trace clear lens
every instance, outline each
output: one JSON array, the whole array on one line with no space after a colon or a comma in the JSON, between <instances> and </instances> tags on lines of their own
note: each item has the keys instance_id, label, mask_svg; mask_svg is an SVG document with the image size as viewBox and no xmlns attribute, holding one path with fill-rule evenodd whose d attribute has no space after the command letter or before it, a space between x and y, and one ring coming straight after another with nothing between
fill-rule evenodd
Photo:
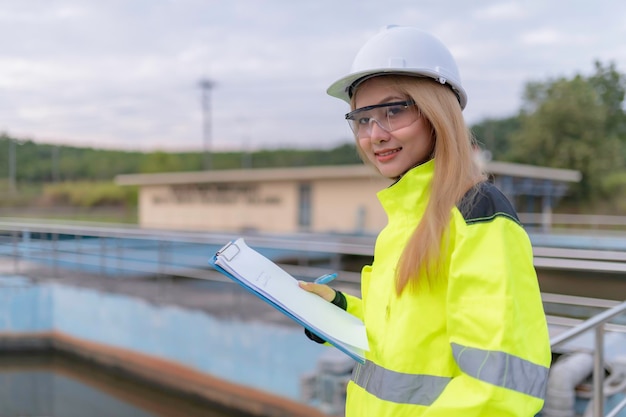
<instances>
[{"instance_id":1,"label":"clear lens","mask_svg":"<svg viewBox=\"0 0 626 417\"><path fill-rule=\"evenodd\" d=\"M391 132L405 127L413 123L418 118L418 112L414 102L411 100L408 101L387 103L359 108L345 115L352 130L357 137L368 137L371 133L372 123L377 123L380 128L388 132Z\"/></svg>"}]
</instances>

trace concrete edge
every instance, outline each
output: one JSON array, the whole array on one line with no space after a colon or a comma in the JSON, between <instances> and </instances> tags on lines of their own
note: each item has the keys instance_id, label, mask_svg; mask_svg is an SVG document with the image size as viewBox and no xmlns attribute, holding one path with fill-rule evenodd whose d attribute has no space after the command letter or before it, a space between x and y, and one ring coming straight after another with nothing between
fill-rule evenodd
<instances>
[{"instance_id":1,"label":"concrete edge","mask_svg":"<svg viewBox=\"0 0 626 417\"><path fill-rule=\"evenodd\" d=\"M56 350L130 376L170 391L194 397L254 416L271 417L329 417L319 410L310 406L249 387L223 380L171 361L135 352L130 350L79 339L57 331L36 333L0 333L0 351L25 352Z\"/></svg>"}]
</instances>

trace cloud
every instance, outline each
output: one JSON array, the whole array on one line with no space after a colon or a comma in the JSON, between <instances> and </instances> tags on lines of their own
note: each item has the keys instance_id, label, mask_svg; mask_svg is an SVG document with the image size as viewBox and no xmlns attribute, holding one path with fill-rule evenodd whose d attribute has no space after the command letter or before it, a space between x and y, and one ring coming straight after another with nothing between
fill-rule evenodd
<instances>
[{"instance_id":1,"label":"cloud","mask_svg":"<svg viewBox=\"0 0 626 417\"><path fill-rule=\"evenodd\" d=\"M478 9L472 14L476 19L485 20L495 20L499 21L504 20L515 20L527 18L528 14L522 3L513 1L503 3L491 4L483 8Z\"/></svg>"},{"instance_id":2,"label":"cloud","mask_svg":"<svg viewBox=\"0 0 626 417\"><path fill-rule=\"evenodd\" d=\"M235 1L201 0L19 0L0 0L0 37L8 40L0 51L0 130L41 140L92 146L150 149L202 148L202 128L199 80L205 76L216 82L211 94L212 139L215 147L328 147L351 137L343 117L348 105L325 94L326 86L347 72L359 47L386 24L415 25L436 35L448 45L457 59L470 100L464 115L470 123L488 117L509 116L518 109L524 82L559 74L591 70L593 59L614 60L623 71L626 57L622 40L626 37L626 4L601 0L591 3L576 0L564 7L562 2L531 1L438 1L390 0L386 2L362 0L299 2L288 0L241 0Z\"/></svg>"},{"instance_id":3,"label":"cloud","mask_svg":"<svg viewBox=\"0 0 626 417\"><path fill-rule=\"evenodd\" d=\"M520 38L522 43L529 46L544 45L559 45L557 44L567 43L571 41L571 37L553 28L543 28L536 30L530 31L522 34Z\"/></svg>"}]
</instances>

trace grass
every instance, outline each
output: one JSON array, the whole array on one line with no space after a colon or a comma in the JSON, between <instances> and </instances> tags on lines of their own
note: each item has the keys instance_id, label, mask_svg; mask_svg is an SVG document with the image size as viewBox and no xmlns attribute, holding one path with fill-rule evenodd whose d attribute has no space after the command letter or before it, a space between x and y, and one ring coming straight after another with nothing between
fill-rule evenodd
<instances>
[{"instance_id":1,"label":"grass","mask_svg":"<svg viewBox=\"0 0 626 417\"><path fill-rule=\"evenodd\" d=\"M0 217L9 218L48 220L61 221L82 221L112 223L138 224L137 203L137 187L122 187L110 182L93 182L81 181L79 182L66 182L46 184L19 184L14 190L6 184L0 182L0 193L4 194L0 202Z\"/></svg>"},{"instance_id":2,"label":"grass","mask_svg":"<svg viewBox=\"0 0 626 417\"><path fill-rule=\"evenodd\" d=\"M138 224L138 217L136 208L104 207L83 208L79 207L63 206L55 206L51 207L38 207L0 208L0 217L7 218L38 220L80 221L111 223L132 224Z\"/></svg>"}]
</instances>

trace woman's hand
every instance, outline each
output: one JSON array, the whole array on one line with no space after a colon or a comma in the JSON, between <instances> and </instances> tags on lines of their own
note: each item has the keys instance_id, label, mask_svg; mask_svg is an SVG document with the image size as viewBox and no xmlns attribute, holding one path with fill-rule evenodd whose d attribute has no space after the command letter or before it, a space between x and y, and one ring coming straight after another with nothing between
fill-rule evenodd
<instances>
[{"instance_id":1,"label":"woman's hand","mask_svg":"<svg viewBox=\"0 0 626 417\"><path fill-rule=\"evenodd\" d=\"M299 281L299 286L306 291L316 294L324 299L330 303L335 297L335 290L327 285L321 284L317 284L303 281Z\"/></svg>"}]
</instances>

